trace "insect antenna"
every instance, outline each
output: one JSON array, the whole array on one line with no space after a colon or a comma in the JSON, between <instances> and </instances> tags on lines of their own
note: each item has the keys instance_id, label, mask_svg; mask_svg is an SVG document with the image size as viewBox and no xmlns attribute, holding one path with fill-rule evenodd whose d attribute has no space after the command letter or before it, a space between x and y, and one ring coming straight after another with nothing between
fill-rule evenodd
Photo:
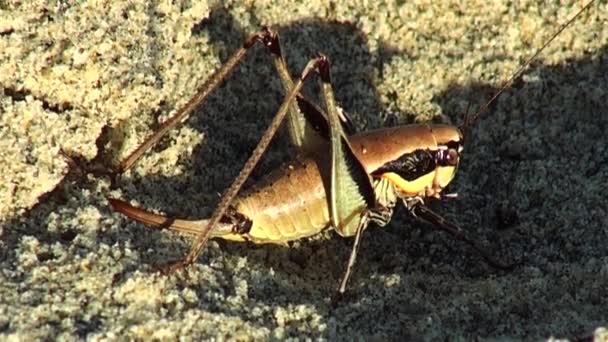
<instances>
[{"instance_id":1,"label":"insect antenna","mask_svg":"<svg viewBox=\"0 0 608 342\"><path fill-rule=\"evenodd\" d=\"M468 115L468 110L469 104L463 118L463 122L460 128L464 134L468 128L475 123L478 118L483 114L487 112L489 108L504 91L511 86L515 79L521 76L527 67L544 51L546 47L570 25L576 19L595 2L595 0L591 0L569 20L561 25L557 31L516 71L509 79L502 83L500 88L476 113L471 116Z\"/></svg>"}]
</instances>

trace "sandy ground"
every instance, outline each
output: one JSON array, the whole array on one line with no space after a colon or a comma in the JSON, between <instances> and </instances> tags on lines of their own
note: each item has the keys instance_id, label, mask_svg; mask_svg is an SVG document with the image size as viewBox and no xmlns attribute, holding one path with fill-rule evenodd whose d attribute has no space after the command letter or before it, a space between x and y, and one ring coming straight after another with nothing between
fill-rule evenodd
<instances>
[{"instance_id":1,"label":"sandy ground","mask_svg":"<svg viewBox=\"0 0 608 342\"><path fill-rule=\"evenodd\" d=\"M505 79L581 6L583 1L501 3L474 0L460 6L421 1L399 5L380 3L358 7L327 2L289 3L278 6L262 1L218 5L188 1L147 5L119 1L50 6L39 2L1 1L0 12L0 336L17 340L60 336L66 339L188 338L281 339L289 337L432 340L581 338L608 322L608 138L608 6L600 0L556 40L522 78L476 124L468 139L464 160L450 190L460 194L457 201L434 204L436 210L483 239L500 259L524 258L524 265L506 273L489 268L470 248L398 211L389 227L368 230L348 298L333 311L328 303L351 243L330 233L285 247L260 246L212 241L199 261L185 273L169 278L153 276L155 266L182 256L189 248L189 238L148 229L110 211L106 195L136 200L145 207L185 217L208 217L223 190L237 173L282 99L281 87L264 51L257 48L221 89L187 121L112 186L108 178L70 172L58 149L82 160L92 160L100 147L107 160L121 158L193 94L196 88L251 33L264 23L278 29L293 74L297 74L312 55L320 50L330 57L337 98L361 130L430 120L458 124L469 101L475 109L494 92L496 83ZM254 175L258 178L289 156L277 143Z\"/></svg>"}]
</instances>

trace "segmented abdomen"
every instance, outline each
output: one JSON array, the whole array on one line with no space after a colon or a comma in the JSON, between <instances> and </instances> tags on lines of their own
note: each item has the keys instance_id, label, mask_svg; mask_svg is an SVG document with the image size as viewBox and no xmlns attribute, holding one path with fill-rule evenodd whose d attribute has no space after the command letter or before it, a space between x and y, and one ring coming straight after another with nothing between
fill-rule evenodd
<instances>
[{"instance_id":1,"label":"segmented abdomen","mask_svg":"<svg viewBox=\"0 0 608 342\"><path fill-rule=\"evenodd\" d=\"M317 234L328 226L329 216L327 201L323 184L318 168L314 161L310 159L293 161L270 174L260 182L237 198L234 203L236 210L251 219L253 224L247 238L256 243L282 243Z\"/></svg>"}]
</instances>

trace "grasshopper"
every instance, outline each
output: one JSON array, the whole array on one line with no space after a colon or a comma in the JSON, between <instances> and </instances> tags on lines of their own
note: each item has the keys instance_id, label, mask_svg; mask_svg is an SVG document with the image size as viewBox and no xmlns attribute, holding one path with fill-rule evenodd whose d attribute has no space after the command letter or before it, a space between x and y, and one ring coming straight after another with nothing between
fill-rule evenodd
<instances>
[{"instance_id":1,"label":"grasshopper","mask_svg":"<svg viewBox=\"0 0 608 342\"><path fill-rule=\"evenodd\" d=\"M272 122L233 183L223 194L220 202L210 218L201 220L186 220L169 218L135 207L120 199L110 198L109 202L115 210L135 220L149 225L197 236L186 258L164 268L164 272L172 273L195 262L209 238L220 238L233 241L280 244L314 235L331 227L341 236L354 238L351 252L334 298L338 298L344 294L355 264L363 233L371 222L384 227L390 220L395 207L400 201L411 215L450 233L471 246L491 265L500 269L511 269L519 263L506 264L495 260L481 245L466 235L464 230L433 211L426 204L427 200L454 197L443 192L455 175L462 157L466 131L489 107L498 97L565 28L592 4L592 0L554 34L474 115L465 114L462 126L426 124L386 128L354 134L350 131L350 118L338 109L331 84L330 63L326 56L320 55L310 61L295 82L291 77L282 53L278 35L266 27L251 36L202 86L196 94L154 133L119 164L118 171L122 172L130 168L138 158L205 100L210 93L223 81L254 45L262 43L271 56L282 82L286 95ZM298 152L298 156L291 162L274 171L259 183L239 194L240 189L264 153L285 117L290 140ZM300 93L303 83L315 73L320 79L325 111ZM285 193L291 194L292 198L285 202Z\"/></svg>"}]
</instances>

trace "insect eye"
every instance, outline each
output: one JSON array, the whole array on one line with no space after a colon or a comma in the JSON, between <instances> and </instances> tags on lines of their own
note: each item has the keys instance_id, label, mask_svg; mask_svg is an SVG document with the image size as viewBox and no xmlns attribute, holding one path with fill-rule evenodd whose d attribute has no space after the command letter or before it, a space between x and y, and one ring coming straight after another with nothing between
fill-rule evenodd
<instances>
[{"instance_id":1,"label":"insect eye","mask_svg":"<svg viewBox=\"0 0 608 342\"><path fill-rule=\"evenodd\" d=\"M453 166L457 165L459 156L457 150L453 148L449 148L446 155L446 161L448 165Z\"/></svg>"}]
</instances>

